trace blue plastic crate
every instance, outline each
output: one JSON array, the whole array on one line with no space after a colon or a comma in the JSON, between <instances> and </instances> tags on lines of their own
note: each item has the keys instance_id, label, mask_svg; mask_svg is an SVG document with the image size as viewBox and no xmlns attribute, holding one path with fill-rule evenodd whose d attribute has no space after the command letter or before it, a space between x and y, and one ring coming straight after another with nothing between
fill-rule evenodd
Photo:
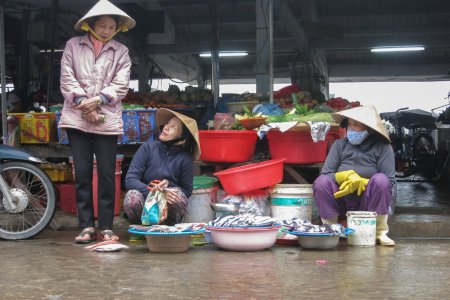
<instances>
[{"instance_id":1,"label":"blue plastic crate","mask_svg":"<svg viewBox=\"0 0 450 300\"><path fill-rule=\"evenodd\" d=\"M120 144L143 143L154 139L154 135L156 130L156 126L155 117L156 109L143 109L139 110L123 110L122 117L123 115L124 130L124 134L119 137L118 143Z\"/></svg>"},{"instance_id":2,"label":"blue plastic crate","mask_svg":"<svg viewBox=\"0 0 450 300\"><path fill-rule=\"evenodd\" d=\"M122 144L143 143L150 140L153 140L156 129L156 125L155 118L156 109L144 109L140 110L123 110L122 116L124 125L124 134L119 136L118 140L118 144ZM58 128L58 140L60 144L69 144L68 136L66 130ZM61 116L61 112L56 112L56 123L58 124Z\"/></svg>"},{"instance_id":3,"label":"blue plastic crate","mask_svg":"<svg viewBox=\"0 0 450 300\"><path fill-rule=\"evenodd\" d=\"M67 132L65 129L61 129L58 127L59 121L61 117L61 112L59 111L55 113L56 117L57 135L59 144L65 144L65 145L69 144L69 140L68 137Z\"/></svg>"}]
</instances>

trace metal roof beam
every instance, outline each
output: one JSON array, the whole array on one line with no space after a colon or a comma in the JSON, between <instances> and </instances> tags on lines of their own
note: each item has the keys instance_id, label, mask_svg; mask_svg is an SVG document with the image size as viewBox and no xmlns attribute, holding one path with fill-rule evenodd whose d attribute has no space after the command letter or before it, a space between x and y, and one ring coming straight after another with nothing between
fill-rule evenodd
<instances>
[{"instance_id":1,"label":"metal roof beam","mask_svg":"<svg viewBox=\"0 0 450 300\"><path fill-rule=\"evenodd\" d=\"M351 37L342 39L326 38L318 40L311 40L310 45L310 49L320 49L330 51L364 49L369 49L376 46L399 45L415 45L420 44L426 47L450 47L450 32L444 34L428 35L424 36L408 37L400 38L402 37ZM149 54L189 53L194 54L210 51L210 46L208 42L196 42L196 43L173 45L151 45L149 48ZM244 51L254 52L256 47L256 43L255 39L241 40L221 40L221 51L236 51L236 49ZM275 39L274 44L274 51L293 51L295 47L293 47L293 42L291 38Z\"/></svg>"},{"instance_id":2,"label":"metal roof beam","mask_svg":"<svg viewBox=\"0 0 450 300\"><path fill-rule=\"evenodd\" d=\"M448 74L449 70L449 66L444 64L379 64L367 65L355 64L339 65L329 65L329 70L330 82L334 82L353 81L357 78L384 78L391 81L397 78L410 78L414 76L423 80L427 78L439 78L442 80L450 78Z\"/></svg>"},{"instance_id":3,"label":"metal roof beam","mask_svg":"<svg viewBox=\"0 0 450 300\"><path fill-rule=\"evenodd\" d=\"M294 39L296 44L297 44L298 48L308 48L308 40L305 32L296 19L289 7L287 1L280 1L279 12L279 19L282 20L282 23Z\"/></svg>"}]
</instances>

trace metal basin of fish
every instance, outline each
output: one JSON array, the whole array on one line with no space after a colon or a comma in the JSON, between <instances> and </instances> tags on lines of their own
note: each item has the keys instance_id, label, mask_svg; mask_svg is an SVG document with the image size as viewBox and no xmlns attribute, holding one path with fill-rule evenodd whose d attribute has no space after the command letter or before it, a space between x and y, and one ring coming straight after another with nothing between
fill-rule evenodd
<instances>
[{"instance_id":1,"label":"metal basin of fish","mask_svg":"<svg viewBox=\"0 0 450 300\"><path fill-rule=\"evenodd\" d=\"M212 239L215 245L225 250L234 251L260 251L271 247L275 244L278 231L281 226L259 227L218 227L208 226L207 228L211 233Z\"/></svg>"},{"instance_id":2,"label":"metal basin of fish","mask_svg":"<svg viewBox=\"0 0 450 300\"><path fill-rule=\"evenodd\" d=\"M339 235L331 233L317 233L295 232L289 232L289 233L297 236L299 244L302 248L307 249L330 249L334 248L338 245L339 241Z\"/></svg>"}]
</instances>

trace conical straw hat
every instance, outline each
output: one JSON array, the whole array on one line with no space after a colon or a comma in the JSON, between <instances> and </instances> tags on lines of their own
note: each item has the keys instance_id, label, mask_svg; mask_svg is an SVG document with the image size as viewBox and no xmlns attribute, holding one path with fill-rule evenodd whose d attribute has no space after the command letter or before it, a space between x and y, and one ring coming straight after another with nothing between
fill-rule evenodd
<instances>
[{"instance_id":1,"label":"conical straw hat","mask_svg":"<svg viewBox=\"0 0 450 300\"><path fill-rule=\"evenodd\" d=\"M337 112L332 114L333 119L340 124L345 118L350 118L363 124L374 130L382 135L386 140L390 142L390 139L386 129L377 111L374 106L361 106Z\"/></svg>"},{"instance_id":2,"label":"conical straw hat","mask_svg":"<svg viewBox=\"0 0 450 300\"><path fill-rule=\"evenodd\" d=\"M119 16L119 23L117 27L124 26L128 29L133 28L136 24L135 20L123 11L110 2L106 0L99 0L96 5L95 5L76 23L74 27L76 31L81 31L81 27L84 21L90 18L102 15L115 15Z\"/></svg>"},{"instance_id":3,"label":"conical straw hat","mask_svg":"<svg viewBox=\"0 0 450 300\"><path fill-rule=\"evenodd\" d=\"M168 123L174 116L178 117L181 121L187 128L195 139L196 144L194 152L194 159L199 159L201 152L200 148L199 135L198 128L196 120L177 112L163 108L159 108L156 113L156 121L158 129Z\"/></svg>"}]
</instances>

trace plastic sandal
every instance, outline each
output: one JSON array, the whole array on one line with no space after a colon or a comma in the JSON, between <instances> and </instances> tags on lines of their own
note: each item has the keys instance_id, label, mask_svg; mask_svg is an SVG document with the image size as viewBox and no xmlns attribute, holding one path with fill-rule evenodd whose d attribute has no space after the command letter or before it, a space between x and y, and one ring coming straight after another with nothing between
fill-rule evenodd
<instances>
[{"instance_id":1,"label":"plastic sandal","mask_svg":"<svg viewBox=\"0 0 450 300\"><path fill-rule=\"evenodd\" d=\"M118 241L119 239L119 238L112 230L108 229L100 232L103 237L102 241ZM107 239L105 239L106 236L110 237ZM117 238L113 238L114 235Z\"/></svg>"},{"instance_id":2,"label":"plastic sandal","mask_svg":"<svg viewBox=\"0 0 450 300\"><path fill-rule=\"evenodd\" d=\"M75 239L75 243L78 244L85 244L96 241L97 239L97 235L95 231L85 229L76 237L80 237L82 238L86 235L88 235L88 238L86 239Z\"/></svg>"}]
</instances>

